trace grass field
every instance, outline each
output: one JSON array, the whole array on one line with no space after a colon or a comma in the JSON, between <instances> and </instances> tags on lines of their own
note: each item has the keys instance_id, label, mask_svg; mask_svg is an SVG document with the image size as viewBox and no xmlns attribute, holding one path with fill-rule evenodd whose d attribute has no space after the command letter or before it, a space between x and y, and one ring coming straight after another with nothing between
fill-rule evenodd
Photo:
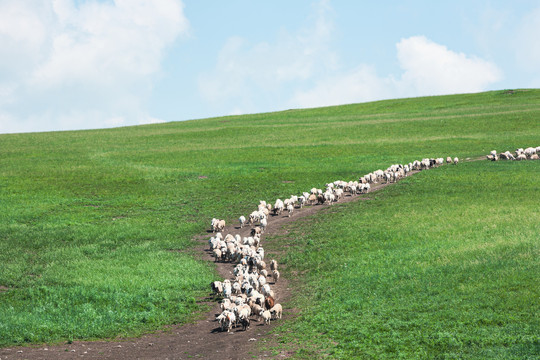
<instances>
[{"instance_id":1,"label":"grass field","mask_svg":"<svg viewBox=\"0 0 540 360\"><path fill-rule=\"evenodd\" d=\"M282 260L289 267L285 277L296 279L297 295L293 305L302 311L299 317L275 330L282 335L280 340L285 348L298 348L298 358L317 358L321 357L377 359L487 359L536 359L540 357L540 289L537 282L540 271L540 206L540 165L536 162L519 163L515 162L494 163L481 161L466 163L423 172L372 195L370 200L341 205L291 227L288 236L276 239L275 250L288 248Z\"/></svg>"},{"instance_id":2,"label":"grass field","mask_svg":"<svg viewBox=\"0 0 540 360\"><path fill-rule=\"evenodd\" d=\"M208 228L211 217L227 218L228 223L251 211L259 199L271 200L309 189L335 179L350 179L393 163L435 156L477 157L488 152L540 144L540 90L526 90L397 100L316 109L300 110L104 130L6 135L0 137L0 345L137 335L171 323L188 321L198 306L195 302L215 276L212 266L198 261L191 251L193 237ZM372 327L355 327L357 334L369 332L375 338L356 347L346 334L327 332L316 345L317 353L347 357L364 345L366 357L384 354L412 354L414 349L431 350L399 335L402 345L384 342L404 320L390 317L397 312L414 316L415 332L406 336L425 340L434 349L440 343L470 339L470 332L460 338L455 332L470 328L480 337L493 326L474 322L432 333L433 327L447 325L448 318L430 319L425 308L383 308L387 316L365 306L393 302L404 307L412 293L427 298L433 308L443 308L447 302L461 299L441 290L443 281L453 282L447 288L456 290L458 280L469 276L483 278L482 265L494 270L505 288L516 286L523 302L500 315L504 324L523 322L514 329L524 355L537 348L538 318L531 315L539 301L525 302L539 292L529 281L538 264L538 239L538 182L527 174L538 173L539 163L490 164L483 162L421 174L377 196L381 201L356 204L335 214L323 215L311 233L292 240L295 251L286 259L291 269L312 266L316 260L321 268L333 269L333 260L309 258L307 236L319 247L332 245L318 240L329 226L359 239L348 252L358 278L342 279L341 273L330 272L328 278L349 287L361 281L363 263L382 272L369 278L404 288L401 292L372 291L371 300L339 305L344 315L361 308ZM466 289L475 282L462 281L464 293L498 302L499 295L489 277L477 280L480 288ZM408 267L410 276L427 273L436 283L437 296L427 292L425 278L407 284L407 274L399 272L413 259L419 263ZM387 220L374 227L357 219L365 206ZM477 354L487 347L477 343L466 349L450 346L440 354ZM296 298L297 306L307 313L325 305L324 291L317 306ZM364 236L384 247L365 258L368 244ZM433 193L435 203L418 195L422 192L449 193L454 201ZM440 221L446 211L462 232L453 237L452 222ZM290 330L305 328L310 316L288 325ZM502 190L525 186L522 198ZM393 208L388 200L409 196L407 212L400 198ZM496 247L482 246L493 233L498 238ZM504 356L503 343L496 343L489 350ZM485 251L496 251L493 261L482 262ZM313 282L311 272L300 277L299 284ZM527 213L518 223L513 210L519 208ZM340 226L340 216L353 219L347 227ZM438 257L447 267L433 267L433 257ZM517 271L504 271L506 264L520 264ZM461 255L468 263L477 258L478 266L460 264ZM483 200L466 207L472 194ZM513 222L501 223L500 218L509 212ZM445 208L453 203L462 204L466 212L457 206ZM462 252L451 252L458 242ZM431 208L434 216L422 216ZM489 187L480 190L477 181ZM456 220L461 213L467 221Z\"/></svg>"}]
</instances>

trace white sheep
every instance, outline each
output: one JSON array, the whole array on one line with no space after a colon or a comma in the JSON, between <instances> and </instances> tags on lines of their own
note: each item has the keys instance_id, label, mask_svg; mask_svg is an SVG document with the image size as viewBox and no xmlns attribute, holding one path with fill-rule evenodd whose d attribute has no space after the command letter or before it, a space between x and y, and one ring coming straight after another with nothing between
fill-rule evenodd
<instances>
[{"instance_id":1,"label":"white sheep","mask_svg":"<svg viewBox=\"0 0 540 360\"><path fill-rule=\"evenodd\" d=\"M278 279L279 281L280 274L278 270L277 269L272 271L272 276L274 283L277 283Z\"/></svg>"},{"instance_id":2,"label":"white sheep","mask_svg":"<svg viewBox=\"0 0 540 360\"><path fill-rule=\"evenodd\" d=\"M214 294L219 296L222 295L223 291L223 287L221 282L219 281L215 281L211 283L212 290L214 293Z\"/></svg>"},{"instance_id":3,"label":"white sheep","mask_svg":"<svg viewBox=\"0 0 540 360\"><path fill-rule=\"evenodd\" d=\"M325 201L329 202L331 206L335 201L335 195L333 193L329 192L325 192L324 195Z\"/></svg>"},{"instance_id":4,"label":"white sheep","mask_svg":"<svg viewBox=\"0 0 540 360\"><path fill-rule=\"evenodd\" d=\"M284 203L281 199L277 199L274 205L274 213L275 215L279 215L283 212L284 208L285 208Z\"/></svg>"},{"instance_id":5,"label":"white sheep","mask_svg":"<svg viewBox=\"0 0 540 360\"><path fill-rule=\"evenodd\" d=\"M232 285L230 281L231 280L226 279L223 283L223 296L226 298L230 298L232 294Z\"/></svg>"},{"instance_id":6,"label":"white sheep","mask_svg":"<svg viewBox=\"0 0 540 360\"><path fill-rule=\"evenodd\" d=\"M307 196L306 198L303 194L302 196L298 197L298 203L300 208L302 209L304 205L307 201Z\"/></svg>"},{"instance_id":7,"label":"white sheep","mask_svg":"<svg viewBox=\"0 0 540 360\"><path fill-rule=\"evenodd\" d=\"M278 303L276 303L272 308L268 310L270 313L274 318L275 319L281 319L282 317L282 306Z\"/></svg>"},{"instance_id":8,"label":"white sheep","mask_svg":"<svg viewBox=\"0 0 540 360\"><path fill-rule=\"evenodd\" d=\"M219 261L217 260L222 258L222 253L220 249L216 248L214 249L213 250L213 257L215 258L215 262Z\"/></svg>"},{"instance_id":9,"label":"white sheep","mask_svg":"<svg viewBox=\"0 0 540 360\"><path fill-rule=\"evenodd\" d=\"M534 154L536 154L536 148L532 147L529 147L524 150L524 154L529 158Z\"/></svg>"},{"instance_id":10,"label":"white sheep","mask_svg":"<svg viewBox=\"0 0 540 360\"><path fill-rule=\"evenodd\" d=\"M289 203L287 206L288 216L288 217L292 217L291 216L293 213L294 209L294 205Z\"/></svg>"},{"instance_id":11,"label":"white sheep","mask_svg":"<svg viewBox=\"0 0 540 360\"><path fill-rule=\"evenodd\" d=\"M259 221L259 215L260 215L259 211L253 211L249 216L249 224L253 224L257 221Z\"/></svg>"},{"instance_id":12,"label":"white sheep","mask_svg":"<svg viewBox=\"0 0 540 360\"><path fill-rule=\"evenodd\" d=\"M221 330L224 331L226 328L228 333L231 330L233 325L236 321L236 317L234 313L228 310L224 310L217 318L217 319L221 326Z\"/></svg>"},{"instance_id":13,"label":"white sheep","mask_svg":"<svg viewBox=\"0 0 540 360\"><path fill-rule=\"evenodd\" d=\"M243 228L244 224L245 226L246 220L245 216L240 216L239 218L240 228Z\"/></svg>"},{"instance_id":14,"label":"white sheep","mask_svg":"<svg viewBox=\"0 0 540 360\"><path fill-rule=\"evenodd\" d=\"M255 302L256 301L251 301L250 304L251 304L250 306L252 311L252 315L256 316L258 322L259 320L260 322L260 315L261 311L264 311L263 307Z\"/></svg>"},{"instance_id":15,"label":"white sheep","mask_svg":"<svg viewBox=\"0 0 540 360\"><path fill-rule=\"evenodd\" d=\"M259 314L259 316L263 318L265 326L270 324L271 316L272 318L270 311L266 310L261 310Z\"/></svg>"},{"instance_id":16,"label":"white sheep","mask_svg":"<svg viewBox=\"0 0 540 360\"><path fill-rule=\"evenodd\" d=\"M234 305L230 298L226 298L221 301L220 306L221 310L223 311L232 309Z\"/></svg>"},{"instance_id":17,"label":"white sheep","mask_svg":"<svg viewBox=\"0 0 540 360\"><path fill-rule=\"evenodd\" d=\"M261 231L264 232L266 228L268 223L266 218L264 218L260 220L260 223Z\"/></svg>"},{"instance_id":18,"label":"white sheep","mask_svg":"<svg viewBox=\"0 0 540 360\"><path fill-rule=\"evenodd\" d=\"M457 165L459 161L458 157L455 157L453 160L454 165Z\"/></svg>"}]
</instances>

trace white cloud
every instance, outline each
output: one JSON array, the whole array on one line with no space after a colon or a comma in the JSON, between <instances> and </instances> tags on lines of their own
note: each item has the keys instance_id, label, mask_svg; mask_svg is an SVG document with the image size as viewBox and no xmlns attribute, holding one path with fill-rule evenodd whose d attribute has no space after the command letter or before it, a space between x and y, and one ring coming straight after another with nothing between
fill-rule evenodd
<instances>
[{"instance_id":1,"label":"white cloud","mask_svg":"<svg viewBox=\"0 0 540 360\"><path fill-rule=\"evenodd\" d=\"M318 81L315 87L305 91L297 91L291 101L291 106L304 108L309 107L327 106L370 101L390 97L391 86L392 80L378 77L374 68L366 65L361 65L347 73L330 76Z\"/></svg>"},{"instance_id":2,"label":"white cloud","mask_svg":"<svg viewBox=\"0 0 540 360\"><path fill-rule=\"evenodd\" d=\"M199 92L209 105L218 108L221 113L236 113L235 109L242 108L245 112L268 111L288 108L325 106L393 98L483 91L501 79L502 73L495 64L481 58L451 50L422 36L415 36L403 39L396 44L396 58L401 70L396 74L377 74L376 65L360 63L353 68L343 68L340 64L338 53L332 47L334 32L333 11L326 0L314 4L310 24L292 33L282 30L273 43L264 42L249 44L244 38L230 37L220 51L215 68L199 77ZM363 44L349 44L361 48Z\"/></svg>"},{"instance_id":3,"label":"white cloud","mask_svg":"<svg viewBox=\"0 0 540 360\"><path fill-rule=\"evenodd\" d=\"M433 42L422 36L416 36L401 40L396 46L398 61L403 72L397 79L390 75L382 77L378 76L374 67L362 64L351 70L318 79L316 85L310 89L297 91L292 98L290 106L297 107L311 107L363 102L389 98L423 96L485 91L489 85L501 80L501 72L495 64L476 57L454 52L439 44Z\"/></svg>"},{"instance_id":4,"label":"white cloud","mask_svg":"<svg viewBox=\"0 0 540 360\"><path fill-rule=\"evenodd\" d=\"M77 129L82 121L85 129L137 123L140 118L146 118L144 104L150 93L155 75L159 73L164 53L180 34L187 32L189 25L183 13L183 4L178 0L116 0L110 3L93 0L79 3L74 0L32 1L11 0L0 3L0 70L0 93L9 90L11 102L0 102L0 111L3 115L2 122L9 118L10 127L17 131L17 122L25 132L30 128L41 129L44 122L49 129Z\"/></svg>"},{"instance_id":5,"label":"white cloud","mask_svg":"<svg viewBox=\"0 0 540 360\"><path fill-rule=\"evenodd\" d=\"M263 42L251 44L241 37L230 37L220 51L215 68L199 76L199 91L202 97L212 106L227 106L232 103L234 108L240 107L248 111L256 110L260 111L277 109L275 104L283 103L283 88L295 83L310 81L318 74L322 74L335 67L335 53L331 51L329 44L333 23L329 19L331 11L327 1L321 1L313 6L314 11L311 17L311 25L300 29L295 34L282 29L274 42ZM224 113L232 113L230 107ZM254 107L255 102L258 106Z\"/></svg>"},{"instance_id":6,"label":"white cloud","mask_svg":"<svg viewBox=\"0 0 540 360\"><path fill-rule=\"evenodd\" d=\"M407 88L412 87L416 95L432 95L475 92L485 90L487 86L501 79L501 72L495 64L476 57L454 52L439 44L433 42L422 36L415 36L400 41L396 46L399 63L404 72L401 79L401 86Z\"/></svg>"}]
</instances>

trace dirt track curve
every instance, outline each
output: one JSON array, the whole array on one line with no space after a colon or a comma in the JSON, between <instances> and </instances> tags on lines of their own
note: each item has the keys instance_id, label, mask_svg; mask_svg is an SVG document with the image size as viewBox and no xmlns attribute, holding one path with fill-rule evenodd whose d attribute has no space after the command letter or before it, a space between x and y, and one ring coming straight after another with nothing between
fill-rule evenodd
<instances>
[{"instance_id":1,"label":"dirt track curve","mask_svg":"<svg viewBox=\"0 0 540 360\"><path fill-rule=\"evenodd\" d=\"M51 345L41 345L30 347L15 347L0 349L0 360L13 359L168 359L186 359L190 358L211 359L234 359L273 358L283 359L287 357L287 353L272 355L268 352L258 351L258 343L271 340L270 330L292 316L292 310L286 306L291 294L287 279L282 276L277 284L270 283L279 303L284 306L283 319L274 321L269 326L253 320L250 329L242 331L240 326L229 333L222 333L214 317L221 312L217 302L203 319L191 324L168 326L165 330L135 338L107 341L75 341L71 344ZM330 206L326 205L305 206L301 209L296 208L291 218L286 215L269 216L267 229L262 238L261 245L265 247L267 235L276 235L283 231L285 225L315 213ZM203 254L203 260L213 261L208 246L208 240L212 233L208 232L195 237L198 244L196 250ZM374 184L369 194L354 196L346 195L338 203L344 203L367 198L374 192L392 184ZM233 278L232 272L234 264L227 262L216 262L217 270L222 278ZM251 227L228 226L223 232L248 236ZM275 254L267 253L265 257L268 261ZM210 297L200 301L213 301ZM409 176L419 172L414 170Z\"/></svg>"}]
</instances>

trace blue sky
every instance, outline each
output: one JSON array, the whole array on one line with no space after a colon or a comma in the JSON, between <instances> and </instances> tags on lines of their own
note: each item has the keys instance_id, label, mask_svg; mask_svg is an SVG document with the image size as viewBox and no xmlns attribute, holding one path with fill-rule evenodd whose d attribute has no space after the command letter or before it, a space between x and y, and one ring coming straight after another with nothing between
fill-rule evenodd
<instances>
[{"instance_id":1,"label":"blue sky","mask_svg":"<svg viewBox=\"0 0 540 360\"><path fill-rule=\"evenodd\" d=\"M291 1L115 0L0 0L0 133L102 128L193 119L199 118L371 101L383 99L474 92L498 89L540 87L540 3L536 1L365 1L299 0Z\"/></svg>"}]
</instances>

